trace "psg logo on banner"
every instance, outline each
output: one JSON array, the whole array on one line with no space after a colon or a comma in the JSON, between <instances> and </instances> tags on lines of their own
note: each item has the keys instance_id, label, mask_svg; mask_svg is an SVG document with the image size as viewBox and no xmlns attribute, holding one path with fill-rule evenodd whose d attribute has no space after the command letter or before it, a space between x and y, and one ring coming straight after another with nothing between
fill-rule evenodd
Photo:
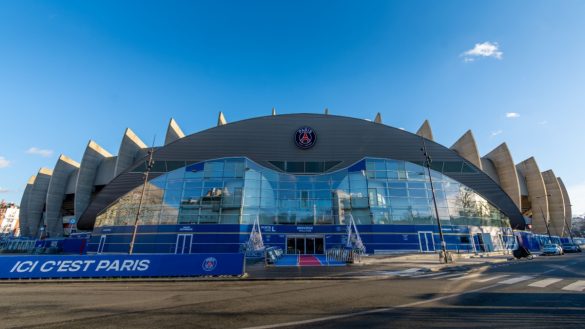
<instances>
[{"instance_id":1,"label":"psg logo on banner","mask_svg":"<svg viewBox=\"0 0 585 329\"><path fill-rule=\"evenodd\" d=\"M213 257L207 257L202 264L202 269L205 271L209 272L214 270L217 266L217 259Z\"/></svg>"},{"instance_id":2,"label":"psg logo on banner","mask_svg":"<svg viewBox=\"0 0 585 329\"><path fill-rule=\"evenodd\" d=\"M295 133L295 143L299 148L304 149L308 149L314 146L314 145L316 141L316 135L313 129L309 127L300 127Z\"/></svg>"}]
</instances>

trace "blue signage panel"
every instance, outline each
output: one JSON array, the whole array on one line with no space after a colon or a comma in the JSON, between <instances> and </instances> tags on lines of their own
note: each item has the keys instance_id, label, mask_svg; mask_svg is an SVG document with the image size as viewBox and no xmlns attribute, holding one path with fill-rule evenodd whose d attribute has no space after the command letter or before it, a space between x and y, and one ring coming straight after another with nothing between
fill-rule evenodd
<instances>
[{"instance_id":1,"label":"blue signage panel","mask_svg":"<svg viewBox=\"0 0 585 329\"><path fill-rule=\"evenodd\" d=\"M165 277L190 276L240 275L244 272L244 254L238 253L230 254L168 254L164 255L156 254L112 255L42 255L20 256L0 256L0 279L60 278L85 278L108 277Z\"/></svg>"}]
</instances>

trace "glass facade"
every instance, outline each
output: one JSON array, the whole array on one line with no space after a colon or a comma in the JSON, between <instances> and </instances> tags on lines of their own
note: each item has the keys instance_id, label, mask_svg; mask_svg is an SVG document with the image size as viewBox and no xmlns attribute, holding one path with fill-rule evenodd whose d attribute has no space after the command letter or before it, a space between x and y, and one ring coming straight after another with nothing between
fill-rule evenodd
<instances>
[{"instance_id":1,"label":"glass facade","mask_svg":"<svg viewBox=\"0 0 585 329\"><path fill-rule=\"evenodd\" d=\"M366 158L347 168L330 173L309 175L299 175L268 169L246 158L226 158L197 163L169 171L148 182L143 197L140 219L140 225L185 224L251 224L258 217L260 224L303 225L345 224L351 215L357 224L378 224L382 225L401 224L436 224L436 218L427 168L415 163L388 159ZM466 186L446 176L442 172L453 172L453 168L444 165L431 171L440 221L446 225L464 225L510 227L508 218L482 197ZM98 215L95 227L134 225L143 186L141 185L119 199ZM465 171L467 166L459 164L457 170Z\"/></svg>"}]
</instances>

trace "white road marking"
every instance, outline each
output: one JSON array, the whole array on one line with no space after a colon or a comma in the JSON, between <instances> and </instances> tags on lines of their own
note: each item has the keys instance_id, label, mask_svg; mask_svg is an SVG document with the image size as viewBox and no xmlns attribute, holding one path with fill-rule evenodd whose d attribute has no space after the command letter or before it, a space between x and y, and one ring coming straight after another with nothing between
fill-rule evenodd
<instances>
[{"instance_id":1,"label":"white road marking","mask_svg":"<svg viewBox=\"0 0 585 329\"><path fill-rule=\"evenodd\" d=\"M381 275L397 275L401 276L406 275L411 275L416 272L422 269L420 268L412 268L408 269L399 271L379 271L375 272L376 274Z\"/></svg>"},{"instance_id":2,"label":"white road marking","mask_svg":"<svg viewBox=\"0 0 585 329\"><path fill-rule=\"evenodd\" d=\"M532 283L527 286L535 287L538 287L543 288L555 283L563 280L564 279L550 278L549 279L545 279L538 281Z\"/></svg>"},{"instance_id":3,"label":"white road marking","mask_svg":"<svg viewBox=\"0 0 585 329\"><path fill-rule=\"evenodd\" d=\"M264 325L252 327L248 327L247 329L267 329L310 324L331 320L335 320L364 315L380 313L386 312L398 308L405 308L434 302L473 293L491 289L499 286L506 281L502 281L502 282L479 288L454 294L416 302L391 307L367 310L362 312L350 313L325 317L282 323ZM488 279L474 280L478 282L485 282L508 276L510 275L500 275ZM585 289L585 281L578 281L562 289L574 286L579 283L581 290ZM566 265L558 268L545 271L538 275L543 275L567 267ZM518 277L518 278L507 280L508 281L521 279L523 277ZM527 280L534 277L528 277ZM524 281L524 279L516 282Z\"/></svg>"},{"instance_id":4,"label":"white road marking","mask_svg":"<svg viewBox=\"0 0 585 329\"><path fill-rule=\"evenodd\" d=\"M454 274L449 274L445 275L432 278L432 280L436 280L448 278L452 277L461 276L461 273L458 273Z\"/></svg>"},{"instance_id":5,"label":"white road marking","mask_svg":"<svg viewBox=\"0 0 585 329\"><path fill-rule=\"evenodd\" d=\"M579 280L562 288L562 290L573 291L584 291L585 289L585 281L583 280Z\"/></svg>"},{"instance_id":6,"label":"white road marking","mask_svg":"<svg viewBox=\"0 0 585 329\"><path fill-rule=\"evenodd\" d=\"M500 275L496 276L490 277L483 279L479 279L473 281L479 282L481 283L490 281L506 277L510 276L508 275Z\"/></svg>"},{"instance_id":7,"label":"white road marking","mask_svg":"<svg viewBox=\"0 0 585 329\"><path fill-rule=\"evenodd\" d=\"M535 278L533 277L535 276L520 276L518 277L512 278L507 280L498 282L498 283L503 284L513 284L528 280Z\"/></svg>"},{"instance_id":8,"label":"white road marking","mask_svg":"<svg viewBox=\"0 0 585 329\"><path fill-rule=\"evenodd\" d=\"M397 308L406 308L423 304L431 303L442 300L460 296L463 295L491 289L500 285L498 284L494 284L492 285L472 290L454 294L421 301L391 307L367 310L359 312L336 315L312 319L288 322L284 323L272 324L258 326L245 328L246 329L268 329L304 325L326 321L337 320L352 317L387 312Z\"/></svg>"},{"instance_id":9,"label":"white road marking","mask_svg":"<svg viewBox=\"0 0 585 329\"><path fill-rule=\"evenodd\" d=\"M444 273L438 272L437 273L433 273L420 275L413 276L413 277L418 278L422 278L431 277L435 276L444 275Z\"/></svg>"},{"instance_id":10,"label":"white road marking","mask_svg":"<svg viewBox=\"0 0 585 329\"><path fill-rule=\"evenodd\" d=\"M470 278L473 278L481 276L481 274L480 273L476 273L474 274L464 275L464 276L453 278L452 278L448 280L455 281L462 280L466 280Z\"/></svg>"}]
</instances>

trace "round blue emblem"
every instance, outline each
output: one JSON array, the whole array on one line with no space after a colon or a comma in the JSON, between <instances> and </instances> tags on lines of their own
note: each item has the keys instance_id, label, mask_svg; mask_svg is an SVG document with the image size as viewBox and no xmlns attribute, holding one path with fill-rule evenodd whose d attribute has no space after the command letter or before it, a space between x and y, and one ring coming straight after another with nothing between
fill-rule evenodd
<instances>
[{"instance_id":1,"label":"round blue emblem","mask_svg":"<svg viewBox=\"0 0 585 329\"><path fill-rule=\"evenodd\" d=\"M296 130L295 135L295 145L301 149L308 149L314 146L314 145L316 141L316 135L313 129L309 127L305 126L300 128Z\"/></svg>"},{"instance_id":2,"label":"round blue emblem","mask_svg":"<svg viewBox=\"0 0 585 329\"><path fill-rule=\"evenodd\" d=\"M212 271L216 268L217 264L217 259L213 257L209 257L205 259L202 264L202 268L203 270L208 272Z\"/></svg>"}]
</instances>

